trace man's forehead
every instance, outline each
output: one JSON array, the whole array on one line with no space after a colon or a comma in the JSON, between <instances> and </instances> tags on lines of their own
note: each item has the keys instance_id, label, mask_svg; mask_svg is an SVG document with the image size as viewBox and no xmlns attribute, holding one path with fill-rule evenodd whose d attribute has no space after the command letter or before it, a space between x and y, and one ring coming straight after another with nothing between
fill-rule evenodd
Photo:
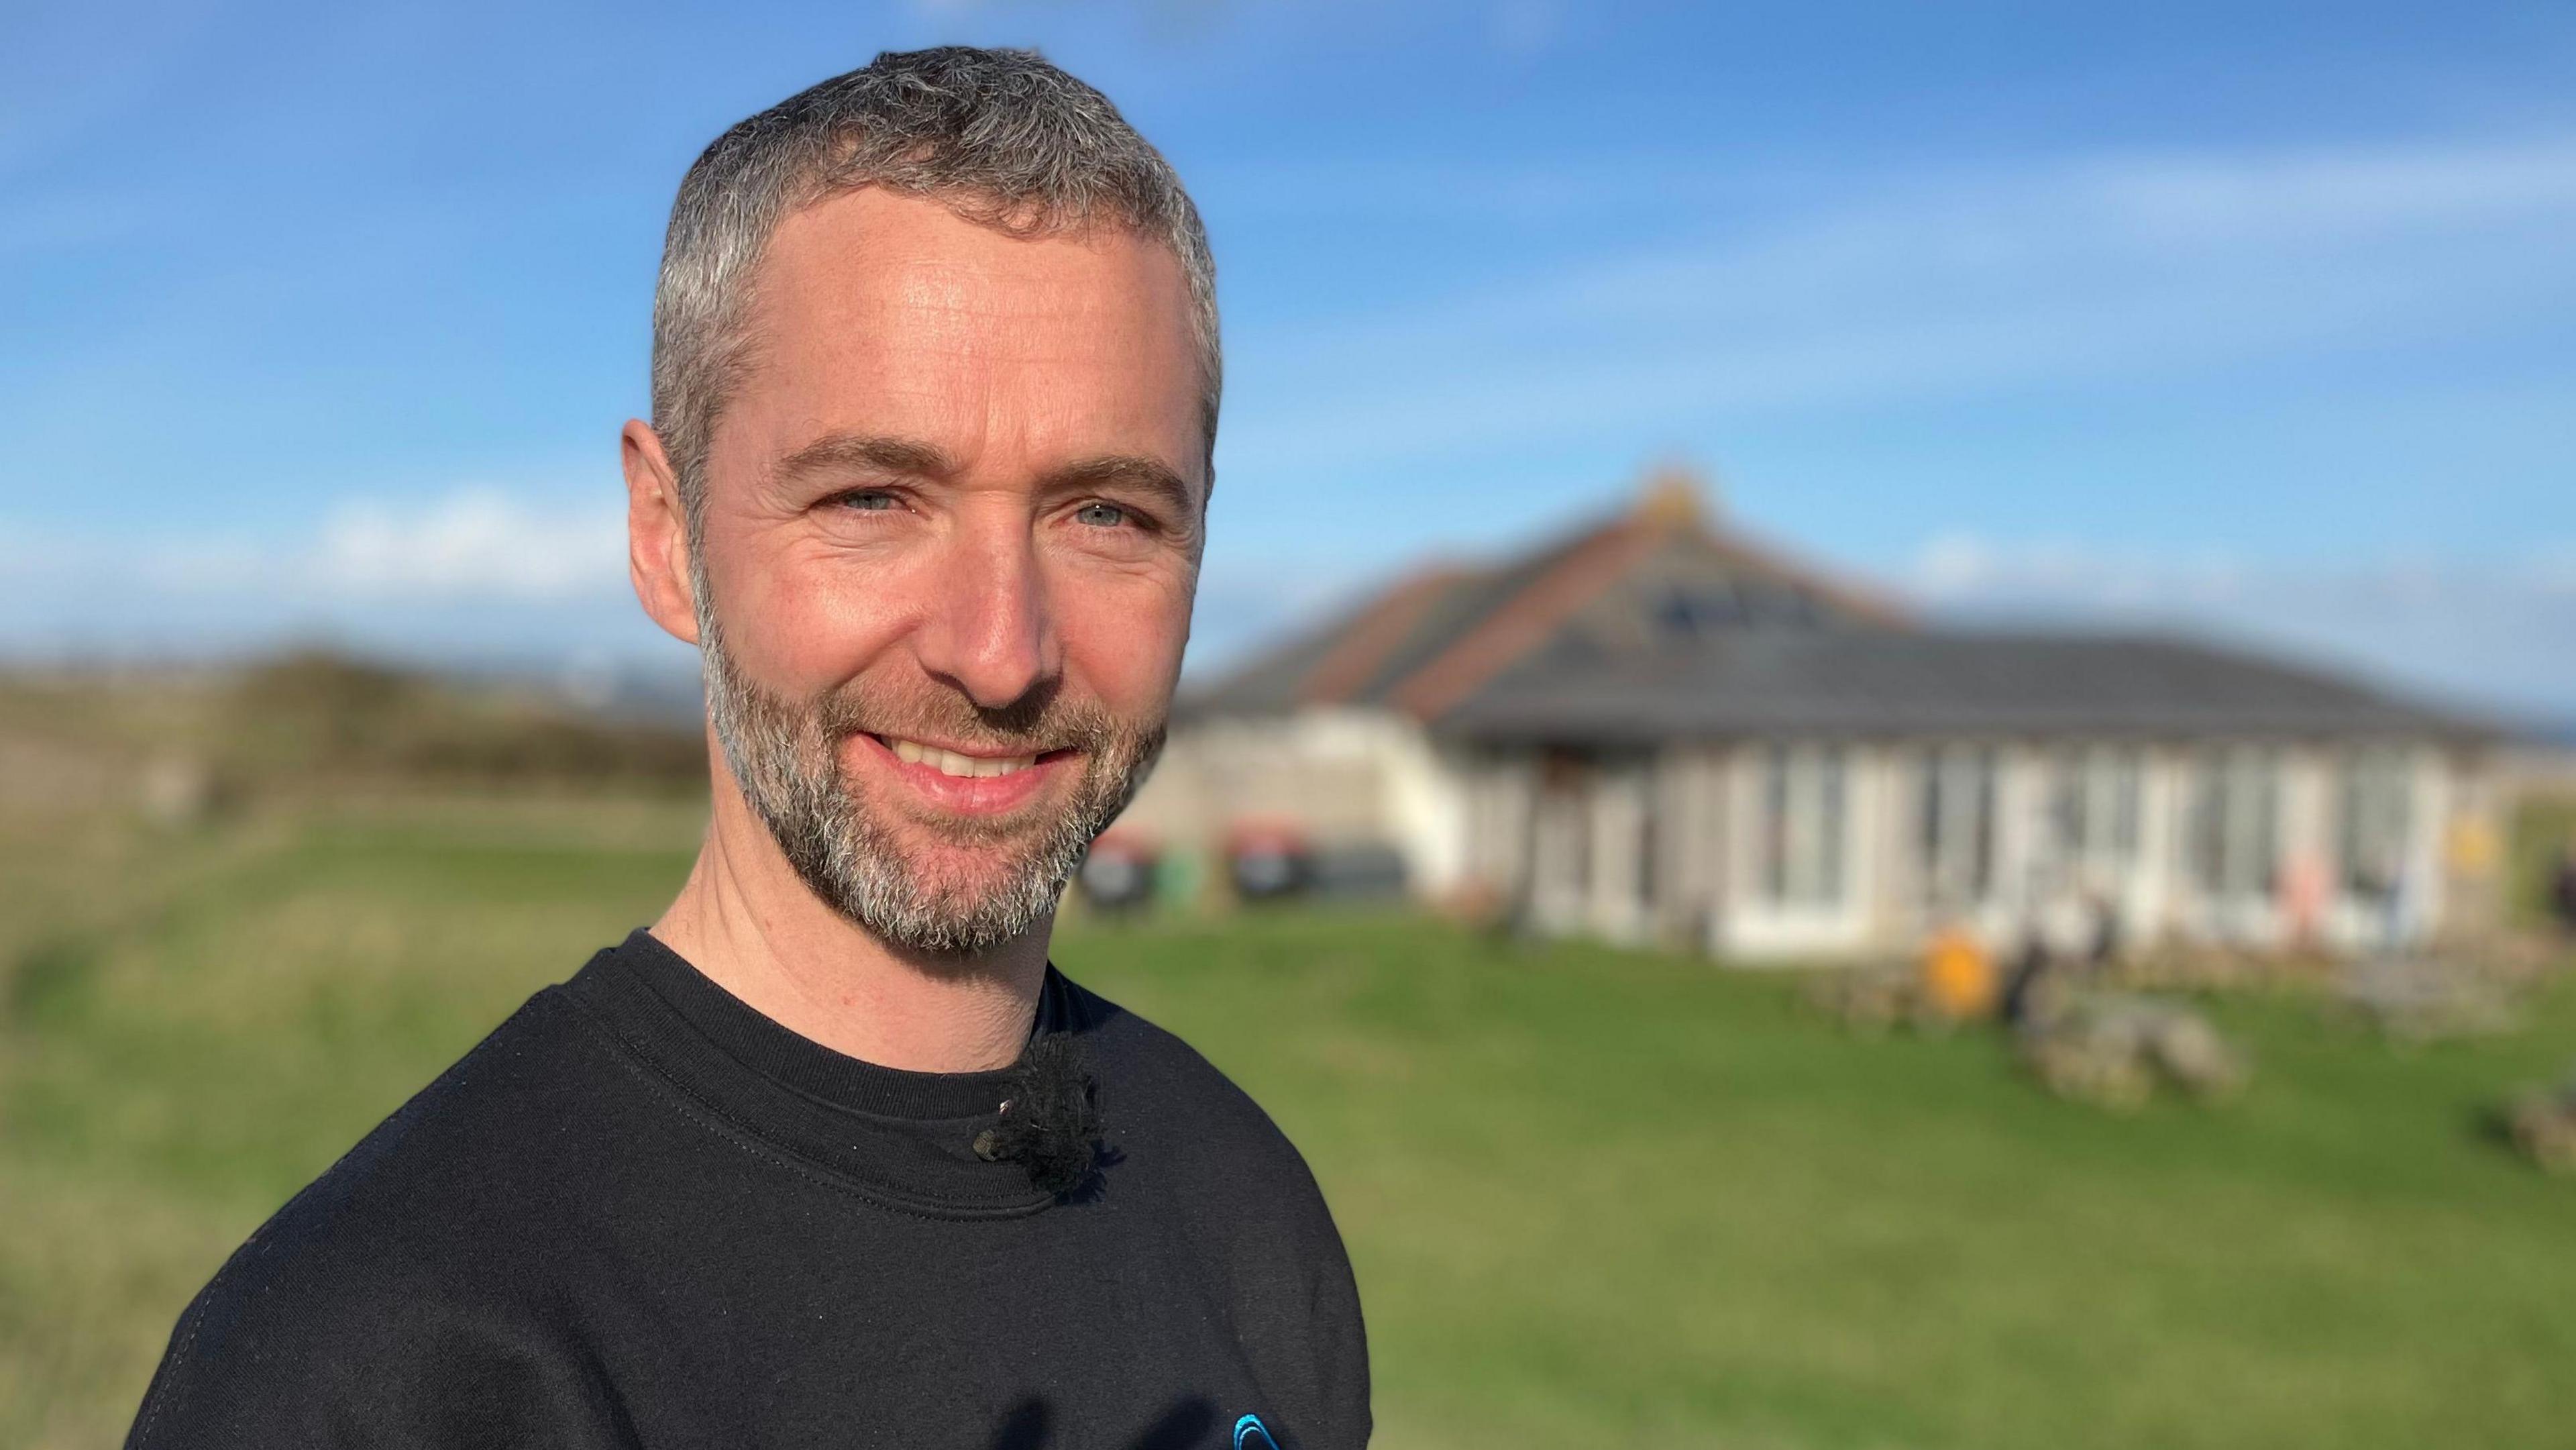
<instances>
[{"instance_id":1,"label":"man's forehead","mask_svg":"<svg viewBox=\"0 0 2576 1450\"><path fill-rule=\"evenodd\" d=\"M934 198L898 194L868 186L797 209L782 220L765 250L754 292L755 310L786 323L799 308L972 310L1000 315L1119 314L1137 331L1191 332L1191 299L1184 269L1166 246L1126 228L1098 226L1022 235L966 218Z\"/></svg>"},{"instance_id":2,"label":"man's forehead","mask_svg":"<svg viewBox=\"0 0 2576 1450\"><path fill-rule=\"evenodd\" d=\"M748 325L749 363L728 413L771 414L761 431L772 454L799 448L832 430L919 437L970 453L977 441L941 435L960 428L1039 429L1056 435L1063 454L1159 454L1194 475L1193 455L1203 455L1201 365L1185 273L1166 247L1130 233L1102 229L1032 238L1014 236L958 216L936 201L862 189L802 209L783 221L762 263Z\"/></svg>"}]
</instances>

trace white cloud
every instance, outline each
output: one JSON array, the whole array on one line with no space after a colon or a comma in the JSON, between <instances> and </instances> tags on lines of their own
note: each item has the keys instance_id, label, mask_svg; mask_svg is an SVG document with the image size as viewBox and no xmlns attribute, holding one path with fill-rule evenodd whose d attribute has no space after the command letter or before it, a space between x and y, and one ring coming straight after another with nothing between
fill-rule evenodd
<instances>
[{"instance_id":1,"label":"white cloud","mask_svg":"<svg viewBox=\"0 0 2576 1450\"><path fill-rule=\"evenodd\" d=\"M135 589L170 598L257 597L299 603L358 600L550 601L623 594L627 586L623 502L551 503L507 490L478 485L415 499L351 499L334 506L315 527L281 536L75 533L0 520L0 579L39 594Z\"/></svg>"},{"instance_id":2,"label":"white cloud","mask_svg":"<svg viewBox=\"0 0 2576 1450\"><path fill-rule=\"evenodd\" d=\"M2451 228L2538 215L2563 214L2576 206L2576 141L2554 138L2445 147L2424 146L2261 155L2223 159L2190 156L2132 157L2077 173L2076 182L2113 218L2154 241L2229 244L2250 238L2343 235L2421 227Z\"/></svg>"},{"instance_id":3,"label":"white cloud","mask_svg":"<svg viewBox=\"0 0 2576 1450\"><path fill-rule=\"evenodd\" d=\"M1701 242L1574 263L1533 258L1530 274L1431 306L1242 337L1237 395L1248 400L1228 441L1235 456L1307 468L1414 457L1470 446L1635 431L1726 413L1893 404L2160 374L2307 349L2381 346L2505 327L2576 307L2576 259L2564 242L2576 219L2576 137L2371 150L2095 157L2012 174L1975 171L1852 182L1848 201L1748 234L1714 208Z\"/></svg>"},{"instance_id":4,"label":"white cloud","mask_svg":"<svg viewBox=\"0 0 2576 1450\"><path fill-rule=\"evenodd\" d=\"M549 599L622 588L626 575L624 510L615 503L549 508L495 489L477 487L419 504L373 500L343 504L324 524L304 566L312 586L325 591L372 595L427 595Z\"/></svg>"},{"instance_id":5,"label":"white cloud","mask_svg":"<svg viewBox=\"0 0 2576 1450\"><path fill-rule=\"evenodd\" d=\"M64 659L149 658L272 647L285 639L328 639L372 651L479 659L550 658L572 651L663 662L674 649L642 615L625 582L623 516L613 500L564 504L532 492L474 487L410 497L349 499L306 527L275 534L74 531L0 520L0 582L13 604L0 623L0 654Z\"/></svg>"},{"instance_id":6,"label":"white cloud","mask_svg":"<svg viewBox=\"0 0 2576 1450\"><path fill-rule=\"evenodd\" d=\"M2254 572L2222 550L2206 550L2177 557L2109 551L2070 540L1997 541L1966 531L1938 535L1918 550L1908 581L1917 595L1935 606L1989 607L2027 601L2048 606L2110 612L2171 606L2223 607L2243 595Z\"/></svg>"}]
</instances>

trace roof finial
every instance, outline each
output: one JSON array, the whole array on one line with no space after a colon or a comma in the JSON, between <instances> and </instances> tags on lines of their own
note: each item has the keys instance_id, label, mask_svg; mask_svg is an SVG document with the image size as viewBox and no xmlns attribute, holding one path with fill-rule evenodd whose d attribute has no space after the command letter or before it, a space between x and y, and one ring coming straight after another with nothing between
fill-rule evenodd
<instances>
[{"instance_id":1,"label":"roof finial","mask_svg":"<svg viewBox=\"0 0 2576 1450\"><path fill-rule=\"evenodd\" d=\"M1713 511L1710 500L1713 492L1708 475L1682 458L1672 457L1648 469L1633 514L1642 521L1669 526L1695 526L1704 523Z\"/></svg>"}]
</instances>

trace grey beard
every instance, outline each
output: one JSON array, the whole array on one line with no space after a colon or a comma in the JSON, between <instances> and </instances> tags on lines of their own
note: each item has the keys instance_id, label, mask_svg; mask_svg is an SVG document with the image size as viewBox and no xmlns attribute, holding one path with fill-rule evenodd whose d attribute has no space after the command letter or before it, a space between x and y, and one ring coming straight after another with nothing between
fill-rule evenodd
<instances>
[{"instance_id":1,"label":"grey beard","mask_svg":"<svg viewBox=\"0 0 2576 1450\"><path fill-rule=\"evenodd\" d=\"M939 880L908 858L840 763L837 744L859 728L852 701L830 694L801 710L746 679L729 656L701 585L698 596L703 676L710 720L735 780L805 886L842 916L888 944L931 956L962 957L982 953L1025 933L1047 918L1090 844L1128 804L1158 755L1166 732L1160 718L1143 728L1111 719L1104 711L1041 705L1034 720L1001 720L1016 734L1082 750L1086 769L1070 804L1034 829L972 819L954 824L957 840L1008 846L1008 854L980 880ZM996 718L1026 712L989 712L960 701L957 735L994 735Z\"/></svg>"}]
</instances>

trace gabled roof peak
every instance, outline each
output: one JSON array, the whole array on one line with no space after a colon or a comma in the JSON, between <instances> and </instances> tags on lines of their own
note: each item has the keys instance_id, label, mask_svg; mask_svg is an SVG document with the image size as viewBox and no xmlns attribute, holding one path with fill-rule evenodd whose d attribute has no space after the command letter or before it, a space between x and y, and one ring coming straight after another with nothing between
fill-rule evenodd
<instances>
[{"instance_id":1,"label":"gabled roof peak","mask_svg":"<svg viewBox=\"0 0 2576 1450\"><path fill-rule=\"evenodd\" d=\"M1637 521L1667 527L1704 527L1716 513L1712 502L1715 491L1708 473L1685 460L1675 457L1647 469L1630 516Z\"/></svg>"},{"instance_id":2,"label":"gabled roof peak","mask_svg":"<svg viewBox=\"0 0 2576 1450\"><path fill-rule=\"evenodd\" d=\"M1262 713L1311 705L1378 704L1423 720L1439 718L1513 669L1534 665L1558 650L1662 653L1692 648L1747 630L1908 627L1904 611L1719 527L1712 516L1708 476L1676 460L1647 471L1629 508L1495 566L1465 572L1427 571L1402 580L1337 620L1241 668L1199 700L1219 712Z\"/></svg>"}]
</instances>

